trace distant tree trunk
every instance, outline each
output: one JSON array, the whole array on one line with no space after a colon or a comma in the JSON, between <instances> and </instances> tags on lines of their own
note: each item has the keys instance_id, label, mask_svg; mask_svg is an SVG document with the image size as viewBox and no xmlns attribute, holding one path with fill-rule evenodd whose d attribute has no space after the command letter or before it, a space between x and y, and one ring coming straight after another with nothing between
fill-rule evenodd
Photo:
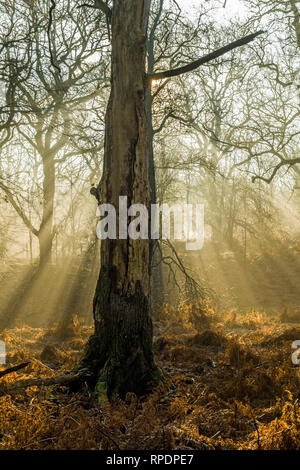
<instances>
[{"instance_id":1,"label":"distant tree trunk","mask_svg":"<svg viewBox=\"0 0 300 470\"><path fill-rule=\"evenodd\" d=\"M159 254L158 246L159 240L150 240L150 261L151 265L150 278L150 289L151 293L150 298L152 305L158 304L162 304L164 300L163 295L163 282L162 263ZM154 158L153 139L154 141L153 118L152 113L153 99L151 93L151 87L147 88L146 101L146 111L148 128L149 144L149 170L150 192L150 196L151 204L157 204L156 185L156 179ZM153 72L149 67L149 60L148 63L148 71Z\"/></svg>"},{"instance_id":2,"label":"distant tree trunk","mask_svg":"<svg viewBox=\"0 0 300 470\"><path fill-rule=\"evenodd\" d=\"M95 377L95 388L98 393L107 395L111 400L116 394L123 396L128 392L134 392L139 395L146 392L151 382L157 384L162 376L154 362L152 346L152 324L149 312L150 288L150 240L106 240L101 242L101 269L94 300L95 335L90 338L80 367L87 367L93 370ZM111 20L112 38L112 88L106 115L106 137L103 175L101 187L101 201L113 204L118 212L120 195L128 197L128 204L141 203L150 208L151 197L149 163L149 131L145 109L147 88L145 76L146 35L150 4L149 0L129 0L121 2L114 0Z\"/></svg>"},{"instance_id":3,"label":"distant tree trunk","mask_svg":"<svg viewBox=\"0 0 300 470\"><path fill-rule=\"evenodd\" d=\"M32 266L33 260L33 246L32 248L33 239L31 230L28 231L29 239L29 255L30 263Z\"/></svg>"},{"instance_id":4,"label":"distant tree trunk","mask_svg":"<svg viewBox=\"0 0 300 470\"><path fill-rule=\"evenodd\" d=\"M151 264L150 279L150 289L151 293L150 298L152 305L159 304L163 304L164 298L162 263L159 254L158 246L159 240L150 240L150 260ZM153 144L154 140L153 117L153 97L150 85L146 92L146 111L148 128L149 142L149 167L150 189L151 204L157 204L156 183L156 179L154 157L154 151ZM149 36L147 46L147 56L148 74L154 73L154 40L155 26Z\"/></svg>"},{"instance_id":5,"label":"distant tree trunk","mask_svg":"<svg viewBox=\"0 0 300 470\"><path fill-rule=\"evenodd\" d=\"M55 166L54 159L51 154L43 157L43 170L44 174L43 185L43 210L42 219L38 235L40 254L39 268L41 268L48 264L51 260L51 256L53 236L53 216L54 208L55 186Z\"/></svg>"}]
</instances>

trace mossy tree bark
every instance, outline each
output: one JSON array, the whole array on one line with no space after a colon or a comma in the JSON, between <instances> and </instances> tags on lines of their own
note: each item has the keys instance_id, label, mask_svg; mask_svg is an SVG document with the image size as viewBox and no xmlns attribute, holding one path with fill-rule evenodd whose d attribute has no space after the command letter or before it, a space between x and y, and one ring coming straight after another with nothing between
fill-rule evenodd
<instances>
[{"instance_id":1,"label":"mossy tree bark","mask_svg":"<svg viewBox=\"0 0 300 470\"><path fill-rule=\"evenodd\" d=\"M150 241L143 239L134 240L129 239L105 240L101 241L101 268L94 300L94 311L95 333L88 342L80 367L87 367L93 371L95 380L93 385L97 392L106 394L110 400L116 395L124 397L127 392L133 392L140 395L148 391L150 385L159 383L161 374L154 362L152 346L152 325L149 309L150 269ZM128 206L137 203L144 204L150 210L151 195L149 163L149 139L146 112L146 103L147 83L145 69L147 26L149 16L150 0L113 1L111 20L112 54L112 87L106 115L106 137L103 176L99 188L101 201L113 204L116 209L118 228L119 196L128 196Z\"/></svg>"}]
</instances>

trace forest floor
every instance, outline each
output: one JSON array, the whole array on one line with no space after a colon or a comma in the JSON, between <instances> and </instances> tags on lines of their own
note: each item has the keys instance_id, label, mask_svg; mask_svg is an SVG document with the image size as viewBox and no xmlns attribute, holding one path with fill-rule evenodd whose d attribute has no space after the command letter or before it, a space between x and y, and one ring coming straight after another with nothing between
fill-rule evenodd
<instances>
[{"instance_id":1,"label":"forest floor","mask_svg":"<svg viewBox=\"0 0 300 470\"><path fill-rule=\"evenodd\" d=\"M186 305L178 309L165 305L164 310L154 312L154 348L157 362L164 372L166 381L148 397L139 398L129 393L125 400L103 406L98 403L97 398L87 389L79 393L70 394L67 388L59 386L28 388L18 395L5 395L5 387L21 379L39 377L53 377L70 370L82 354L85 342L92 331L92 327L81 325L76 315L61 339L54 328L43 329L24 326L5 330L0 337L7 344L7 367L30 361L25 369L10 374L0 379L0 449L82 449L115 450L149 449L161 450L182 449L186 450L255 449L300 449L300 366L292 364L292 342L300 339L299 313L286 310L276 317L251 310L248 314L239 314L235 311L218 311L206 305L205 310Z\"/></svg>"}]
</instances>

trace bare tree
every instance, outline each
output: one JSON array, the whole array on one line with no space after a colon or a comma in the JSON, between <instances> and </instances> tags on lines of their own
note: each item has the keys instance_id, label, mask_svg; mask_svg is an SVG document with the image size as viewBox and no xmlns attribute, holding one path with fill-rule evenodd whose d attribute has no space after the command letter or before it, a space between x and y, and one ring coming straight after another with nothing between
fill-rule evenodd
<instances>
[{"instance_id":1,"label":"bare tree","mask_svg":"<svg viewBox=\"0 0 300 470\"><path fill-rule=\"evenodd\" d=\"M112 88L106 115L106 134L103 177L99 189L99 200L113 204L119 213L119 196L124 195L128 197L128 204L141 203L149 208L151 200L149 165L149 126L147 122L146 103L147 90L153 80L177 76L183 73L194 70L201 65L217 58L229 51L252 41L259 33L253 34L234 42L187 65L164 72L156 72L147 76L145 66L147 39L147 28L150 11L150 1L129 0L125 2L113 2L111 13L107 15L107 8L98 4L100 8L111 20L112 56ZM149 310L150 254L149 239L120 239L114 240L103 240L101 246L101 269L94 301L95 334L88 343L85 355L78 367L91 369L95 378L94 385L99 393L104 393L111 399L117 394L123 396L130 391L140 394L144 393L151 382L157 384L162 377L154 362L152 347L152 326Z\"/></svg>"},{"instance_id":2,"label":"bare tree","mask_svg":"<svg viewBox=\"0 0 300 470\"><path fill-rule=\"evenodd\" d=\"M94 106L98 106L95 100L101 93L101 88L106 84L105 38L107 31L99 32L96 24L91 25L88 17L82 10L74 9L74 3L70 0L64 0L54 12L49 2L41 6L28 4L25 8L17 1L11 1L5 15L9 17L13 15L15 21L23 25L20 33L15 26L5 31L5 37L16 37L17 41L6 41L4 63L16 70L19 79L15 82L15 110L22 118L18 126L18 135L34 149L40 157L43 171L42 190L42 213L39 225L35 225L18 202L18 197L13 192L5 180L1 179L1 189L6 192L8 199L33 235L38 237L40 249L40 266L47 264L51 257L52 242L55 235L53 223L55 192L56 166L70 158L102 150L101 137L97 143L90 138L84 139L79 128L82 114L90 113L88 103L94 100Z\"/></svg>"}]
</instances>

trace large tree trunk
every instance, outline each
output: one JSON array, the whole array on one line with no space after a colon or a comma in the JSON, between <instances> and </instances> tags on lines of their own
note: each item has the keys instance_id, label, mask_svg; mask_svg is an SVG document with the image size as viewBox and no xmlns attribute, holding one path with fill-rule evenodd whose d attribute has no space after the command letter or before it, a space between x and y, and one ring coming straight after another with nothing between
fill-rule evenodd
<instances>
[{"instance_id":1,"label":"large tree trunk","mask_svg":"<svg viewBox=\"0 0 300 470\"><path fill-rule=\"evenodd\" d=\"M103 393L111 399L116 395L124 396L128 392L133 392L139 395L145 393L151 384L160 382L161 374L154 362L152 346L152 324L149 311L150 269L150 240L107 240L101 242L101 269L94 300L95 335L90 338L80 367L93 368L96 390L99 394ZM145 72L146 37L150 0L114 1L112 16L112 87L106 117L106 138L103 176L101 186L101 201L113 204L118 213L120 195L128 197L128 206L135 203L141 203L150 209L149 139L145 104L147 88Z\"/></svg>"}]
</instances>

